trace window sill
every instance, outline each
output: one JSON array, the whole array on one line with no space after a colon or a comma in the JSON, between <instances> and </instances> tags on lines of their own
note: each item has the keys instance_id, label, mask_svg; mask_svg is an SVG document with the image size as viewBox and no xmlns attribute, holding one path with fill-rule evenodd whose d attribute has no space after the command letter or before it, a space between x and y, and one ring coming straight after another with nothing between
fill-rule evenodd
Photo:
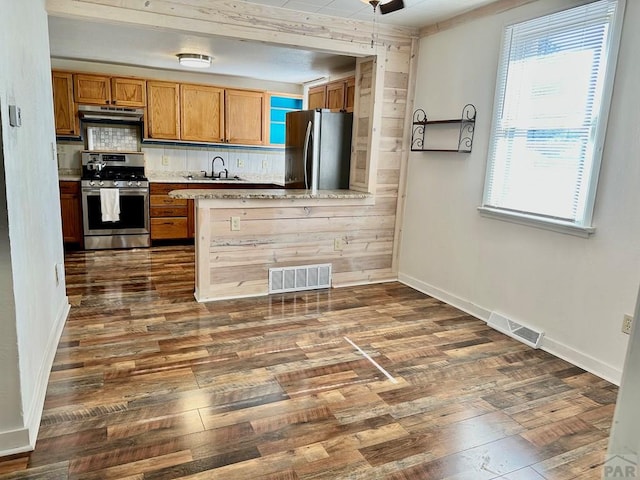
<instances>
[{"instance_id":1,"label":"window sill","mask_svg":"<svg viewBox=\"0 0 640 480\"><path fill-rule=\"evenodd\" d=\"M587 238L594 234L596 229L593 227L582 227L566 222L542 218L520 213L508 212L488 207L478 207L478 211L482 216L499 220L561 233Z\"/></svg>"}]
</instances>

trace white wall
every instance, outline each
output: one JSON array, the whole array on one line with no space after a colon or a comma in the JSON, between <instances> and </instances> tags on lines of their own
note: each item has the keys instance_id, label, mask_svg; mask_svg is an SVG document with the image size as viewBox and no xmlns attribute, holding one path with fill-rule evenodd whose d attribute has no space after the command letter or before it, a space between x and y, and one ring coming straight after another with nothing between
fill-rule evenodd
<instances>
[{"instance_id":1,"label":"white wall","mask_svg":"<svg viewBox=\"0 0 640 480\"><path fill-rule=\"evenodd\" d=\"M24 2L0 0L0 105L3 166L6 190L6 207L0 201L0 215L6 215L8 222L9 255L6 246L6 227L0 222L2 253L0 261L12 268L3 268L0 283L4 295L13 290L13 308L2 306L1 315L0 357L3 361L1 385L4 393L0 398L0 455L16 451L27 450L34 445L41 416L49 373L62 327L69 307L65 292L64 273L56 283L55 264L63 264L63 255L55 144L46 11L43 0ZM8 109L9 104L17 105L22 111L22 127L9 126ZM10 381L14 394L8 396L4 391L5 381ZM16 405L16 394L20 404Z\"/></svg>"},{"instance_id":2,"label":"white wall","mask_svg":"<svg viewBox=\"0 0 640 480\"><path fill-rule=\"evenodd\" d=\"M608 379L619 382L628 339L620 330L623 314L632 312L640 277L640 218L638 214L640 166L640 129L637 114L640 110L640 91L637 86L640 70L636 52L640 49L640 33L632 26L640 23L640 1L628 2L594 217L595 235L587 239L481 217L475 209L481 204L493 105L496 73L503 27L507 24L528 19L578 3L573 0L542 0L496 15L479 19L422 39L417 74L415 108L424 108L430 118L456 118L465 103L474 103L478 111L475 137L472 154L412 153L409 160L406 208L402 234L400 273L401 280L463 308L485 319L492 310L546 331L544 348Z\"/></svg>"},{"instance_id":3,"label":"white wall","mask_svg":"<svg viewBox=\"0 0 640 480\"><path fill-rule=\"evenodd\" d=\"M637 373L640 369L640 329L637 324L640 319L640 293L637 300L634 321L629 346L624 366L624 370L620 387L609 441L608 454L606 459L603 478L607 480L622 477L616 469L617 466L625 468L632 464L639 468L638 462L640 451L640 439L638 435L640 428L640 414L638 414L638 405L640 405L640 381Z\"/></svg>"},{"instance_id":4,"label":"white wall","mask_svg":"<svg viewBox=\"0 0 640 480\"><path fill-rule=\"evenodd\" d=\"M4 173L4 158L2 148L0 148L0 364L4 367L0 377L0 418L0 431L20 430L22 423L19 370L15 368L18 364L17 333L15 322L15 309L13 283L13 271L11 261L6 194L6 183ZM3 106L4 102L0 100L0 117L4 117L6 110ZM0 118L3 126L5 122L4 118ZM5 369L4 366L15 367Z\"/></svg>"}]
</instances>

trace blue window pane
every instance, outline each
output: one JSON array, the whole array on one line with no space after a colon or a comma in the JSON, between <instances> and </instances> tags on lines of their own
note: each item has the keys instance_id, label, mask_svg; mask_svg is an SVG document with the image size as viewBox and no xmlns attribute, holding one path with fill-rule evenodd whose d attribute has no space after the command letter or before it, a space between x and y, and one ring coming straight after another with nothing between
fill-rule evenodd
<instances>
[{"instance_id":1,"label":"blue window pane","mask_svg":"<svg viewBox=\"0 0 640 480\"><path fill-rule=\"evenodd\" d=\"M285 122L286 120L286 114L288 110L275 109L271 109L270 116L270 120L273 122Z\"/></svg>"},{"instance_id":2,"label":"blue window pane","mask_svg":"<svg viewBox=\"0 0 640 480\"><path fill-rule=\"evenodd\" d=\"M298 98L290 98L286 97L272 96L271 99L271 108L282 108L294 110L300 110L302 107L302 99Z\"/></svg>"},{"instance_id":3,"label":"blue window pane","mask_svg":"<svg viewBox=\"0 0 640 480\"><path fill-rule=\"evenodd\" d=\"M270 144L285 144L285 124L271 124L270 133Z\"/></svg>"}]
</instances>

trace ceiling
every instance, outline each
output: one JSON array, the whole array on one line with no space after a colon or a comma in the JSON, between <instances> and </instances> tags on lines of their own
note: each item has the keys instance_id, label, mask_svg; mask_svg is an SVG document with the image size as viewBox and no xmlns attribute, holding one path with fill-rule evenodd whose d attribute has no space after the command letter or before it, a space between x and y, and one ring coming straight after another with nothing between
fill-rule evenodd
<instances>
[{"instance_id":1,"label":"ceiling","mask_svg":"<svg viewBox=\"0 0 640 480\"><path fill-rule=\"evenodd\" d=\"M167 70L185 70L236 76L269 81L299 84L353 70L355 61L351 57L240 40L154 28L100 22L99 18L94 21L49 16L49 29L51 56L55 58L145 67ZM420 27L435 23L492 2L493 0L404 0L405 9L385 15L376 14L376 20L381 23L413 27ZM241 0L245 2L274 7L274 16L280 8L358 20L371 21L373 17L372 7L361 0ZM211 66L204 70L185 69L177 64L176 53L196 53L213 55L214 60Z\"/></svg>"},{"instance_id":2,"label":"ceiling","mask_svg":"<svg viewBox=\"0 0 640 480\"><path fill-rule=\"evenodd\" d=\"M384 15L377 14L376 20L381 23L400 26L405 26L418 28L433 24L487 4L492 3L497 0L404 0L405 8L390 14ZM372 7L361 0L241 0L247 3L252 3L305 12L310 12L343 18L371 21L373 17ZM382 0L381 2L386 4L387 0Z\"/></svg>"}]
</instances>

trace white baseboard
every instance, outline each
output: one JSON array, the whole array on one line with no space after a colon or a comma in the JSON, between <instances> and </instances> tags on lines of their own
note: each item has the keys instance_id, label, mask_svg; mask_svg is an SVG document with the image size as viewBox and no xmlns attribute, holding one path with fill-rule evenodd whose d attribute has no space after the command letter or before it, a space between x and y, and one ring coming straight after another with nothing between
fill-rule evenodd
<instances>
[{"instance_id":1,"label":"white baseboard","mask_svg":"<svg viewBox=\"0 0 640 480\"><path fill-rule=\"evenodd\" d=\"M68 297L64 297L64 301L60 307L49 336L37 377L34 394L29 405L25 405L24 427L16 430L0 432L0 457L34 450L42 415L49 377L60 338L70 310L70 305L68 301Z\"/></svg>"},{"instance_id":2,"label":"white baseboard","mask_svg":"<svg viewBox=\"0 0 640 480\"><path fill-rule=\"evenodd\" d=\"M616 385L620 386L623 371L600 361L585 353L578 351L555 340L545 335L542 341L541 349L587 371Z\"/></svg>"},{"instance_id":3,"label":"white baseboard","mask_svg":"<svg viewBox=\"0 0 640 480\"><path fill-rule=\"evenodd\" d=\"M419 291L435 298L459 309L483 321L487 322L491 312L481 307L433 286L408 275L400 273L398 276L399 281Z\"/></svg>"},{"instance_id":4,"label":"white baseboard","mask_svg":"<svg viewBox=\"0 0 640 480\"><path fill-rule=\"evenodd\" d=\"M540 349L545 351L616 385L620 385L622 371L607 364L589 355L555 340L545 333ZM450 293L446 292L406 274L399 273L398 277L399 281L419 291L442 301L486 322L488 321L491 311Z\"/></svg>"}]
</instances>

